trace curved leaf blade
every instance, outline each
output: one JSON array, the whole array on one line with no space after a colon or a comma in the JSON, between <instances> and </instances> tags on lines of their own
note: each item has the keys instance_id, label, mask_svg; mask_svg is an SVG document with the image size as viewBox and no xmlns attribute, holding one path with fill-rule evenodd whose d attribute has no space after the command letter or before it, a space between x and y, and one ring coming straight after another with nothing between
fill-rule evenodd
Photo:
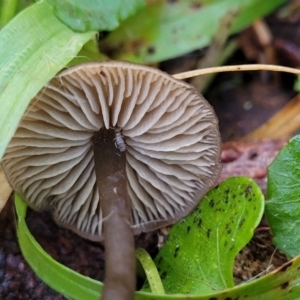
<instances>
[{"instance_id":1,"label":"curved leaf blade","mask_svg":"<svg viewBox=\"0 0 300 300\"><path fill-rule=\"evenodd\" d=\"M102 289L101 283L90 278L86 281L84 276L66 267L52 259L51 256L46 253L30 233L25 221L27 206L25 202L21 199L19 195L15 195L15 202L17 217L17 232L19 244L22 252L26 260L37 275L47 284L60 293L76 300L89 299L99 299L100 292Z\"/></svg>"},{"instance_id":2,"label":"curved leaf blade","mask_svg":"<svg viewBox=\"0 0 300 300\"><path fill-rule=\"evenodd\" d=\"M162 284L161 279L158 272L156 267L152 259L148 253L147 251L142 248L138 248L137 250L136 248L136 257L141 264L144 270L151 289L152 294L165 294L164 288Z\"/></svg>"},{"instance_id":3,"label":"curved leaf blade","mask_svg":"<svg viewBox=\"0 0 300 300\"><path fill-rule=\"evenodd\" d=\"M135 13L138 10L144 6L145 2L144 0L91 0L87 1L77 0L66 0L62 1L58 0L48 0L53 6L55 13L59 19L73 30L82 32L87 31L106 30L110 31L118 27L119 23Z\"/></svg>"},{"instance_id":4,"label":"curved leaf blade","mask_svg":"<svg viewBox=\"0 0 300 300\"><path fill-rule=\"evenodd\" d=\"M266 216L270 227L274 235L273 241L276 246L290 257L294 257L300 253L300 168L300 134L291 139L288 143L279 153L268 169L267 199L266 204Z\"/></svg>"},{"instance_id":5,"label":"curved leaf blade","mask_svg":"<svg viewBox=\"0 0 300 300\"><path fill-rule=\"evenodd\" d=\"M30 101L48 80L49 80L71 60L88 40L96 33L90 32L83 34L75 33L59 21L53 14L50 6L45 1L30 6L19 14L0 31L0 111L0 160L23 115Z\"/></svg>"},{"instance_id":6,"label":"curved leaf blade","mask_svg":"<svg viewBox=\"0 0 300 300\"><path fill-rule=\"evenodd\" d=\"M17 194L15 200L17 219L17 231L20 247L24 256L29 264L40 278L44 278L45 282L63 294L74 299L86 299L95 300L100 298L100 293L102 284L84 276L78 274L66 267L55 261L43 250L29 231L25 221L27 205ZM300 278L299 274L300 266L300 256L276 270L263 277L227 290L207 295L193 295L189 294L173 295L161 295L144 292L136 292L135 297L136 300L182 300L188 299L201 300L210 300L214 299L223 300L233 299L258 300L282 300L280 299L293 300L300 297ZM81 298L77 298L77 288L80 288L85 295ZM52 272L48 273L48 267ZM52 276L47 277L47 273Z\"/></svg>"}]
</instances>

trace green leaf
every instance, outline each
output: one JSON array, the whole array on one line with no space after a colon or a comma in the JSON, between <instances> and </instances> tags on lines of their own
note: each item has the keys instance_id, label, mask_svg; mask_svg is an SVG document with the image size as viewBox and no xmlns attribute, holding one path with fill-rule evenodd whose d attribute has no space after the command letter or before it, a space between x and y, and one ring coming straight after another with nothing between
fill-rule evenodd
<instances>
[{"instance_id":1,"label":"green leaf","mask_svg":"<svg viewBox=\"0 0 300 300\"><path fill-rule=\"evenodd\" d=\"M125 21L119 28L108 35L100 44L102 51L112 58L120 60L127 60L139 63L152 63L172 58L203 47L207 46L215 35L219 25L220 20L230 11L238 11L239 13L233 25L231 32L234 33L250 25L254 20L268 14L286 0L268 0L264 1L258 0L194 0L166 1L158 0L152 1L140 13Z\"/></svg>"},{"instance_id":2,"label":"green leaf","mask_svg":"<svg viewBox=\"0 0 300 300\"><path fill-rule=\"evenodd\" d=\"M54 11L58 18L72 29L76 31L85 32L83 31L110 30L115 29L119 24L119 22L124 20L133 14L144 6L145 2L144 0L91 0L87 1L77 0L47 0L54 6Z\"/></svg>"},{"instance_id":3,"label":"green leaf","mask_svg":"<svg viewBox=\"0 0 300 300\"><path fill-rule=\"evenodd\" d=\"M290 257L294 257L300 253L300 168L300 134L289 141L289 142L279 153L268 169L268 176L267 195L268 201L266 201L266 216L274 236L273 241L276 246Z\"/></svg>"},{"instance_id":4,"label":"green leaf","mask_svg":"<svg viewBox=\"0 0 300 300\"><path fill-rule=\"evenodd\" d=\"M73 299L84 299L95 300L100 298L100 292L102 288L102 283L81 275L62 265L54 260L43 250L29 231L25 221L27 206L23 200L16 194L15 201L17 220L17 233L21 250L24 256L37 275L53 288L64 295ZM185 300L189 299L200 300L210 300L214 299L223 300L233 299L246 300L274 300L279 299L292 300L300 298L300 278L299 274L300 264L300 256L276 270L260 278L224 291L215 293L208 295L192 295L188 294L184 295L160 295L144 292L136 292L135 296L135 300Z\"/></svg>"},{"instance_id":5,"label":"green leaf","mask_svg":"<svg viewBox=\"0 0 300 300\"><path fill-rule=\"evenodd\" d=\"M244 177L230 178L208 193L193 213L172 227L167 242L161 250L155 260L165 287L166 293L207 294L233 287L233 263L236 255L249 241L253 235L253 231L260 221L263 213L264 205L264 197L258 185L251 179Z\"/></svg>"},{"instance_id":6,"label":"green leaf","mask_svg":"<svg viewBox=\"0 0 300 300\"><path fill-rule=\"evenodd\" d=\"M0 130L0 160L24 113L30 101L42 87L49 80L71 60L88 40L90 40L95 33L91 32L83 34L75 33L59 21L52 12L51 8L47 2L43 1L44 2L35 4L26 9L19 14L0 31Z\"/></svg>"}]
</instances>

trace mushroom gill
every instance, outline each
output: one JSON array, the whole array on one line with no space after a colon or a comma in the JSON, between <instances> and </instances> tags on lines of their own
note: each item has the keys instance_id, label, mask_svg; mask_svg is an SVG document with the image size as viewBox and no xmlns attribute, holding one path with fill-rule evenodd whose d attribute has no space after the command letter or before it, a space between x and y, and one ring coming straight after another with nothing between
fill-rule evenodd
<instances>
[{"instance_id":1,"label":"mushroom gill","mask_svg":"<svg viewBox=\"0 0 300 300\"><path fill-rule=\"evenodd\" d=\"M104 238L106 270L103 299L133 299L135 284L135 267L133 234L151 230L174 222L189 213L197 204L205 193L215 182L219 176L220 139L216 117L211 107L201 95L191 86L179 81L160 71L148 67L122 62L106 62L79 65L62 72L50 81L36 96L31 102L19 126L6 151L2 163L10 184L34 210L51 210L57 223L75 231L83 237L98 241Z\"/></svg>"},{"instance_id":2,"label":"mushroom gill","mask_svg":"<svg viewBox=\"0 0 300 300\"><path fill-rule=\"evenodd\" d=\"M132 224L135 234L169 224L188 214L215 182L219 174L220 139L217 120L212 108L202 96L191 86L153 68L122 62L104 62L83 64L63 71L50 81L33 99L5 153L2 163L9 181L13 188L36 210L52 210L57 223L75 231L83 237L95 240L102 240L102 212L97 188L93 155L93 135L102 128L108 129L112 128L119 129L126 144L126 168L128 191L131 200Z\"/></svg>"}]
</instances>

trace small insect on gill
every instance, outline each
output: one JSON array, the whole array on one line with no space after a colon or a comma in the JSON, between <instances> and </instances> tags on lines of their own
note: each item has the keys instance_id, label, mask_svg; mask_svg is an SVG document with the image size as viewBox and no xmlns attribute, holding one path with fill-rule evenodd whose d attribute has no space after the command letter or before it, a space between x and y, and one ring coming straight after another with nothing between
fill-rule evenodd
<instances>
[{"instance_id":1,"label":"small insect on gill","mask_svg":"<svg viewBox=\"0 0 300 300\"><path fill-rule=\"evenodd\" d=\"M126 150L126 146L125 142L121 133L121 129L120 128L116 128L114 129L115 131L115 137L114 139L115 145L119 150L120 152L124 152Z\"/></svg>"}]
</instances>

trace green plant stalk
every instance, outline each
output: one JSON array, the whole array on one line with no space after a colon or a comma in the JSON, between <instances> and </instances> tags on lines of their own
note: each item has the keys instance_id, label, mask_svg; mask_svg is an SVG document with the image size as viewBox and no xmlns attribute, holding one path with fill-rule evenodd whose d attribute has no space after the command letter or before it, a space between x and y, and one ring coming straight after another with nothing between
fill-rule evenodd
<instances>
[{"instance_id":1,"label":"green plant stalk","mask_svg":"<svg viewBox=\"0 0 300 300\"><path fill-rule=\"evenodd\" d=\"M75 33L57 19L52 12L51 6L45 1L32 5L20 13L0 31L0 111L0 160L24 113L30 101L43 86L75 56L85 43L95 35L95 32L79 33Z\"/></svg>"},{"instance_id":2,"label":"green plant stalk","mask_svg":"<svg viewBox=\"0 0 300 300\"><path fill-rule=\"evenodd\" d=\"M138 248L136 251L136 256L137 258L140 262L143 267L144 270L149 284L151 289L152 294L165 294L165 291L160 277L156 267L152 259L146 250L142 249L143 248Z\"/></svg>"},{"instance_id":3,"label":"green plant stalk","mask_svg":"<svg viewBox=\"0 0 300 300\"><path fill-rule=\"evenodd\" d=\"M2 7L1 5L0 23L0 28L3 28L14 16L15 15L18 2L18 0L3 0Z\"/></svg>"}]
</instances>

